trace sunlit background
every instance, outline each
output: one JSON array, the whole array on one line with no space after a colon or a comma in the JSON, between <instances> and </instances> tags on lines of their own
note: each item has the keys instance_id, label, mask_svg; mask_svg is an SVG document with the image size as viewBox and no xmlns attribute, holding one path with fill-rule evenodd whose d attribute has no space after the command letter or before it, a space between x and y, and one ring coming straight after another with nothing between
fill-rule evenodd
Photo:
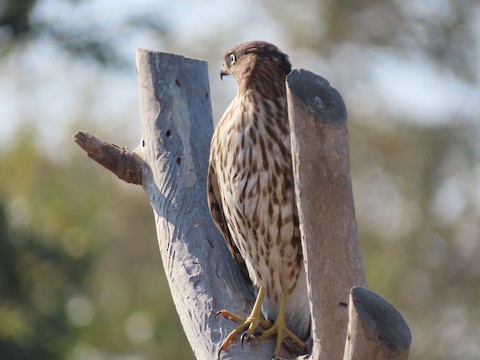
<instances>
[{"instance_id":1,"label":"sunlit background","mask_svg":"<svg viewBox=\"0 0 480 360\"><path fill-rule=\"evenodd\" d=\"M134 60L135 48L150 48L208 60L214 117L218 119L235 93L235 83L230 77L221 82L218 75L223 52L239 41L269 40L288 53L295 68L304 67L324 76L341 92L348 106L352 173L359 228L369 287L395 305L405 317L414 335L410 359L479 359L480 350L480 3L475 0L349 0L247 1L77 0L1 0L0 5L0 359L137 360L194 358L177 318L164 275L157 244L152 213L147 199L140 188L125 184L87 158L70 138L80 128L118 145L135 147L140 140L139 111Z\"/></svg>"}]
</instances>

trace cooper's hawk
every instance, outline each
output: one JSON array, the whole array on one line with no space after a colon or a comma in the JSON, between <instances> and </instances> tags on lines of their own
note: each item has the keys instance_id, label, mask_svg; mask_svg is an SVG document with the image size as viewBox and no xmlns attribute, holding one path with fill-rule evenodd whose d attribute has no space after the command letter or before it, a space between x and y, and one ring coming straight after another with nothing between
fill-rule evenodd
<instances>
[{"instance_id":1,"label":"cooper's hawk","mask_svg":"<svg viewBox=\"0 0 480 360\"><path fill-rule=\"evenodd\" d=\"M304 347L303 339L309 336L310 319L306 280L303 263L296 206L294 199L293 177L285 82L291 67L288 57L275 46L269 43L257 41L237 45L225 54L220 76L232 75L238 83L238 92L216 127L211 144L208 180L208 197L211 214L217 226L222 233L235 260L250 278L257 292L257 299L250 316L244 319L225 310L219 312L223 316L240 322L240 326L230 333L221 345L220 351L226 350L235 337L246 331L242 336L251 337L259 326L265 331L257 338L261 339L277 333L277 341L274 355L278 355L283 341L286 337L291 338L299 347Z\"/></svg>"}]
</instances>

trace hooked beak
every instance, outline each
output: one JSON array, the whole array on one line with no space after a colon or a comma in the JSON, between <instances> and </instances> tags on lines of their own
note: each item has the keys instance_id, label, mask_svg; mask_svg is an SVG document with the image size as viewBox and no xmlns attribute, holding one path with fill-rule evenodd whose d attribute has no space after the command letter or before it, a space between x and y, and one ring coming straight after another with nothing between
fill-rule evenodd
<instances>
[{"instance_id":1,"label":"hooked beak","mask_svg":"<svg viewBox=\"0 0 480 360\"><path fill-rule=\"evenodd\" d=\"M223 76L231 75L230 74L230 73L227 65L225 61L223 61L222 64L220 74L220 79L223 80Z\"/></svg>"}]
</instances>

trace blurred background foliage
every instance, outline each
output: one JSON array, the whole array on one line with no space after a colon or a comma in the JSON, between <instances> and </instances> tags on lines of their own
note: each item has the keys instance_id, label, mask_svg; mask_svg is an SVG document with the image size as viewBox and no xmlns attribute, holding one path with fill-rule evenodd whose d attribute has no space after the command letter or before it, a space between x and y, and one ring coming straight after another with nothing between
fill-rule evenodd
<instances>
[{"instance_id":1,"label":"blurred background foliage","mask_svg":"<svg viewBox=\"0 0 480 360\"><path fill-rule=\"evenodd\" d=\"M234 82L218 82L218 66L224 50L241 41L262 38L276 43L289 54L295 67L306 67L328 78L345 98L349 112L352 173L359 228L369 287L397 306L414 332L411 359L477 359L480 352L480 76L480 4L474 0L365 0L361 1L303 0L292 2L267 0L225 4L217 0L200 6L188 0L169 1L29 0L1 0L0 5L0 205L0 359L193 359L173 306L160 261L150 206L141 189L120 182L84 156L69 138L76 128L91 131L106 141L133 146L140 140L134 62L134 47L148 47L209 60L214 115L217 120L235 93Z\"/></svg>"}]
</instances>

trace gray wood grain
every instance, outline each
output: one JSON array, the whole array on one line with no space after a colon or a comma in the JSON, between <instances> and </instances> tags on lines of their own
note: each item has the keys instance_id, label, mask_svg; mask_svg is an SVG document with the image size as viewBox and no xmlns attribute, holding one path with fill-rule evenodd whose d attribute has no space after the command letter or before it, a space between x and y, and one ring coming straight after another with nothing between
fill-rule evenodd
<instances>
[{"instance_id":1,"label":"gray wood grain","mask_svg":"<svg viewBox=\"0 0 480 360\"><path fill-rule=\"evenodd\" d=\"M136 58L142 129L142 143L135 151L144 161L142 184L153 208L161 256L173 299L184 330L197 359L216 359L218 345L237 324L222 318L214 318L217 310L226 309L247 317L253 306L254 298L252 292L233 262L222 237L214 225L207 208L206 185L209 145L213 130L209 85L206 62L187 58L177 55L138 49ZM274 347L273 338L255 345L246 344L242 350L239 342L231 346L221 357L225 359L271 359Z\"/></svg>"},{"instance_id":2,"label":"gray wood grain","mask_svg":"<svg viewBox=\"0 0 480 360\"><path fill-rule=\"evenodd\" d=\"M348 329L348 337L345 346L345 353L344 360L368 360L375 359L382 360L386 359L399 360L404 360L408 359L411 342L411 333L409 328L402 316L392 305L378 295L362 287L355 287L351 290L349 308L349 315L350 319Z\"/></svg>"},{"instance_id":3,"label":"gray wood grain","mask_svg":"<svg viewBox=\"0 0 480 360\"><path fill-rule=\"evenodd\" d=\"M287 90L296 198L299 216L312 317L313 359L335 360L342 359L348 320L347 306L351 287L357 285L365 285L365 276L360 251L350 175L349 160L348 132L346 126L346 111L344 103L338 92L324 78L304 70L295 70L287 77Z\"/></svg>"}]
</instances>

